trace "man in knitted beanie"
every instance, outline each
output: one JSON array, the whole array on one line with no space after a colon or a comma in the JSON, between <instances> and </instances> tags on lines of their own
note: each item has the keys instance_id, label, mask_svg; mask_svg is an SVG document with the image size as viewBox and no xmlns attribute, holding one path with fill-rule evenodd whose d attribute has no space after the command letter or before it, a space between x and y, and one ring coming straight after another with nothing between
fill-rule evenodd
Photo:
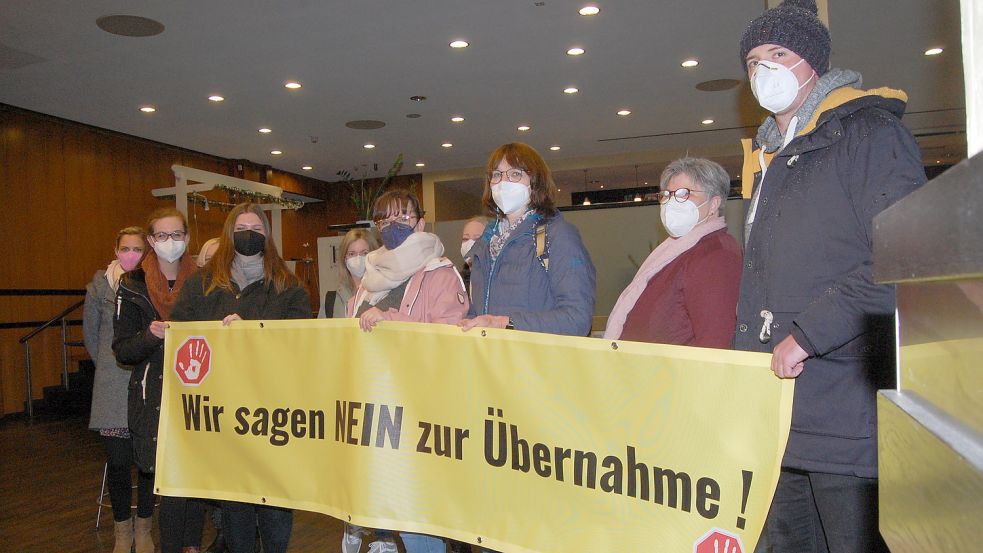
<instances>
[{"instance_id":1,"label":"man in knitted beanie","mask_svg":"<svg viewBox=\"0 0 983 553\"><path fill-rule=\"evenodd\" d=\"M902 91L888 89L862 90L858 72L830 67L831 41L812 0L788 0L749 23L740 42L740 58L758 102L770 112L754 139L744 140L744 195L751 198L745 223L745 248L735 335L736 349L772 353L771 369L778 378L796 378L791 429L775 494L758 550L782 552L872 552L887 551L878 529L876 392L894 373L894 287L872 281L872 217L926 181L917 144L901 122L907 98Z\"/></svg>"}]
</instances>

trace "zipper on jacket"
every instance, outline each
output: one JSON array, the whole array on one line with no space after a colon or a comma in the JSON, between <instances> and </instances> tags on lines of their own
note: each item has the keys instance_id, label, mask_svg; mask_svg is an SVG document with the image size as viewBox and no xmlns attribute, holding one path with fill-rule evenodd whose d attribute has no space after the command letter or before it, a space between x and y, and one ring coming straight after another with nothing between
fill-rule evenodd
<instances>
[{"instance_id":1,"label":"zipper on jacket","mask_svg":"<svg viewBox=\"0 0 983 553\"><path fill-rule=\"evenodd\" d=\"M157 321L160 317L158 312L152 302L144 295L129 288L123 284L122 279L118 285L130 293L141 298L145 300L150 307L154 314L155 321L156 319ZM117 312L117 319L119 316L119 306ZM122 298L118 296L118 301L121 302Z\"/></svg>"},{"instance_id":2,"label":"zipper on jacket","mask_svg":"<svg viewBox=\"0 0 983 553\"><path fill-rule=\"evenodd\" d=\"M518 238L528 236L533 236L533 232L527 232L514 237L503 245L502 249L499 254L492 260L486 285L486 291L483 309L484 309L483 314L488 314L488 308L490 300L491 283L497 263L497 259L503 255L507 247L518 240Z\"/></svg>"}]
</instances>

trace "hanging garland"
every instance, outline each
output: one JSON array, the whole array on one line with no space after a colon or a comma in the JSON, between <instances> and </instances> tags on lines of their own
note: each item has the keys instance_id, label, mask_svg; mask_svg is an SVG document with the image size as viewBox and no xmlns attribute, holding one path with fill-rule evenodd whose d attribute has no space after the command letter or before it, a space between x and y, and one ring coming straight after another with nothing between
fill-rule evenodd
<instances>
[{"instance_id":1,"label":"hanging garland","mask_svg":"<svg viewBox=\"0 0 983 553\"><path fill-rule=\"evenodd\" d=\"M305 205L304 202L286 199L279 197L267 194L245 190L240 188L216 184L214 188L226 191L230 202L234 205L246 201L259 204L273 204L286 209L300 209Z\"/></svg>"}]
</instances>

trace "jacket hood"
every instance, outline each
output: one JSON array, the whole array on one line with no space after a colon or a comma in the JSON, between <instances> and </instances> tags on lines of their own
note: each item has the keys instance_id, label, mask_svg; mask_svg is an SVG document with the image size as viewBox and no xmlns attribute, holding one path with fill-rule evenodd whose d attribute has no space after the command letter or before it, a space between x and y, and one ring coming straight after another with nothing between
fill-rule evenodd
<instances>
[{"instance_id":1,"label":"jacket hood","mask_svg":"<svg viewBox=\"0 0 983 553\"><path fill-rule=\"evenodd\" d=\"M799 117L807 115L806 111L811 111L805 124L800 124L796 130L797 137L808 134L819 128L827 121L834 118L842 118L862 109L873 107L886 110L899 118L903 116L908 98L904 91L885 87L867 90L853 87L850 83L859 83L860 75L854 71L833 69L822 78L797 114ZM744 163L742 174L742 197L751 198L755 174L761 170L757 149L764 149L765 164L770 163L772 157L778 153L783 140L773 116L769 116L761 126L755 139L743 139ZM830 84L847 80L847 84L829 89Z\"/></svg>"}]
</instances>

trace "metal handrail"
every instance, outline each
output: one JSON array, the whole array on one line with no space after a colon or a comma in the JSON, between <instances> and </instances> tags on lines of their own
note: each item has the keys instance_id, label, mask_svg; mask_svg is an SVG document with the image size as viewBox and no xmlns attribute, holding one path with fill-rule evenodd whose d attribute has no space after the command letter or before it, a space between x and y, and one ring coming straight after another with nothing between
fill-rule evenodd
<instances>
[{"instance_id":1,"label":"metal handrail","mask_svg":"<svg viewBox=\"0 0 983 553\"><path fill-rule=\"evenodd\" d=\"M67 308L57 315L46 322L40 325L30 332L19 339L19 343L24 344L40 332L63 319L68 315L83 305L85 300L81 300Z\"/></svg>"},{"instance_id":2,"label":"metal handrail","mask_svg":"<svg viewBox=\"0 0 983 553\"><path fill-rule=\"evenodd\" d=\"M69 389L68 368L68 345L76 345L67 341L67 322L65 318L84 304L84 299L73 304L54 317L20 338L19 343L24 345L25 359L26 405L29 419L33 419L32 367L29 341L42 331L60 321L61 327L62 359L62 384L66 390Z\"/></svg>"}]
</instances>

